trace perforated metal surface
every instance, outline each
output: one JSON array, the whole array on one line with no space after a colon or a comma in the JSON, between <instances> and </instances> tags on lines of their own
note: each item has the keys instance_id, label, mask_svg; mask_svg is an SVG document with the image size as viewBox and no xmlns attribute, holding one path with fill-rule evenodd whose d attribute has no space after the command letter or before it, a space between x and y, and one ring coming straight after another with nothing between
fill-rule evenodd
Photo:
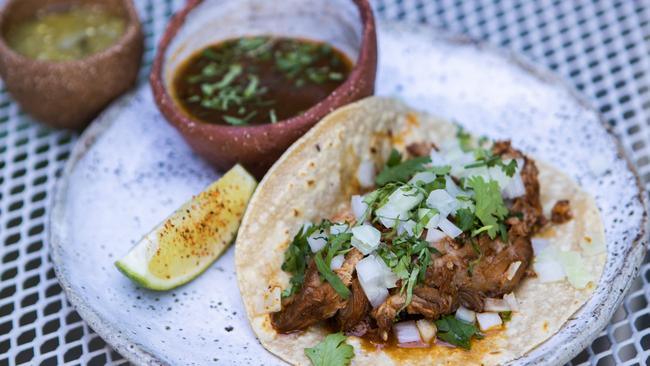
<instances>
[{"instance_id":1,"label":"perforated metal surface","mask_svg":"<svg viewBox=\"0 0 650 366\"><path fill-rule=\"evenodd\" d=\"M379 16L413 22L422 22L457 33L464 33L498 46L510 48L556 71L583 93L597 106L622 140L646 187L650 186L650 129L648 115L650 108L650 4L633 0L607 1L549 1L375 0L374 4ZM94 333L68 304L57 282L48 257L45 237L49 202L54 184L76 138L74 133L50 130L35 122L21 112L4 90L0 87L0 259L0 365L26 364L43 365L68 364L123 364L127 363ZM619 365L644 365L650 362L650 265L647 259L629 294L609 325L590 347L573 360L572 364ZM136 0L144 26L146 38L145 66L141 73L141 82L145 81L154 48L172 12L182 6L183 0Z\"/></svg>"}]
</instances>

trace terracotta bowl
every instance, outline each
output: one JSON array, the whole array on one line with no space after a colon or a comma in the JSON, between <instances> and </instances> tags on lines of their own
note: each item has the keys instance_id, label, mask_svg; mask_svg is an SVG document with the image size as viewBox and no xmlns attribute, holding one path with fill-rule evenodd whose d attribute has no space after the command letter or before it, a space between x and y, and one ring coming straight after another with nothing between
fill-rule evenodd
<instances>
[{"instance_id":1,"label":"terracotta bowl","mask_svg":"<svg viewBox=\"0 0 650 366\"><path fill-rule=\"evenodd\" d=\"M83 127L112 100L133 86L136 80L141 60L143 47L143 37L138 16L131 0L9 0L0 13L0 73L9 92L25 111L37 119L53 127L78 129ZM113 45L102 51L79 60L58 62L35 60L17 53L8 46L4 38L4 34L10 26L33 16L37 11L60 8L72 4L98 4L108 11L127 20L127 28L121 38Z\"/></svg>"},{"instance_id":2,"label":"terracotta bowl","mask_svg":"<svg viewBox=\"0 0 650 366\"><path fill-rule=\"evenodd\" d=\"M154 63L150 79L156 103L169 122L176 127L195 151L217 168L224 170L239 162L260 178L277 158L297 139L327 114L341 106L373 94L377 60L377 48L374 18L368 0L287 0L279 1L257 0L190 0L184 9L174 16L161 41ZM172 85L173 77L178 67L198 50L226 39L255 35L271 35L304 38L328 42L342 51L354 61L354 66L347 80L323 100L300 115L272 124L248 126L231 126L205 123L192 118L175 100Z\"/></svg>"}]
</instances>

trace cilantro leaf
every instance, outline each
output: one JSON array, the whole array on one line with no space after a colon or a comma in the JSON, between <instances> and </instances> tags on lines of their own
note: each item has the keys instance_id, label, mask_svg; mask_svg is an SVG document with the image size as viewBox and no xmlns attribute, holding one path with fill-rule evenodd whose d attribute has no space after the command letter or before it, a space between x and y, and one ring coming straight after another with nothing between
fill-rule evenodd
<instances>
[{"instance_id":1,"label":"cilantro leaf","mask_svg":"<svg viewBox=\"0 0 650 366\"><path fill-rule=\"evenodd\" d=\"M386 163L386 166L391 167L397 165L401 162L402 158L402 157L401 153L397 150L393 148Z\"/></svg>"},{"instance_id":2,"label":"cilantro leaf","mask_svg":"<svg viewBox=\"0 0 650 366\"><path fill-rule=\"evenodd\" d=\"M343 299L348 299L350 295L350 291L336 274L332 270L329 265L325 263L320 251L314 255L314 260L316 265L319 272L323 277Z\"/></svg>"},{"instance_id":3,"label":"cilantro leaf","mask_svg":"<svg viewBox=\"0 0 650 366\"><path fill-rule=\"evenodd\" d=\"M462 208L457 210L455 218L455 222L458 227L464 232L466 232L472 229L474 222L475 214L468 208Z\"/></svg>"},{"instance_id":4,"label":"cilantro leaf","mask_svg":"<svg viewBox=\"0 0 650 366\"><path fill-rule=\"evenodd\" d=\"M471 135L464 130L461 126L458 126L458 130L457 131L456 136L459 142L461 149L465 152L471 151L472 149L472 140Z\"/></svg>"},{"instance_id":5,"label":"cilantro leaf","mask_svg":"<svg viewBox=\"0 0 650 366\"><path fill-rule=\"evenodd\" d=\"M507 216L509 212L504 203L500 192L500 188L497 182L491 180L487 182L480 176L474 176L466 182L474 190L476 203L475 215L481 222L484 226L488 227L487 232L491 239L494 239L499 229L499 220L503 220Z\"/></svg>"},{"instance_id":6,"label":"cilantro leaf","mask_svg":"<svg viewBox=\"0 0 650 366\"><path fill-rule=\"evenodd\" d=\"M416 172L424 170L424 165L431 162L431 158L427 156L407 160L405 161L393 166L388 166L381 171L377 176L375 181L377 185L381 187L391 182L405 182Z\"/></svg>"},{"instance_id":7,"label":"cilantro leaf","mask_svg":"<svg viewBox=\"0 0 650 366\"><path fill-rule=\"evenodd\" d=\"M440 166L433 166L428 170L437 175L442 176L449 174L451 170L451 166L449 165L444 165Z\"/></svg>"},{"instance_id":8,"label":"cilantro leaf","mask_svg":"<svg viewBox=\"0 0 650 366\"><path fill-rule=\"evenodd\" d=\"M293 295L302 285L304 281L304 274L306 269L308 256L310 252L309 246L306 238L313 233L317 228L313 226L308 228L303 227L294 237L292 242L284 253L284 260L281 268L284 271L292 274L289 287L283 291L282 296L287 297Z\"/></svg>"},{"instance_id":9,"label":"cilantro leaf","mask_svg":"<svg viewBox=\"0 0 650 366\"><path fill-rule=\"evenodd\" d=\"M503 312L499 312L499 314L501 318L504 323L510 321L512 318L512 311L501 311Z\"/></svg>"},{"instance_id":10,"label":"cilantro leaf","mask_svg":"<svg viewBox=\"0 0 650 366\"><path fill-rule=\"evenodd\" d=\"M512 177L515 173L516 172L517 164L516 160L512 160L507 164L501 164L501 167L504 172L508 177Z\"/></svg>"},{"instance_id":11,"label":"cilantro leaf","mask_svg":"<svg viewBox=\"0 0 650 366\"><path fill-rule=\"evenodd\" d=\"M345 342L346 338L341 332L330 334L321 342L313 348L305 348L304 352L314 366L346 366L350 364L351 360L354 356L354 348Z\"/></svg>"},{"instance_id":12,"label":"cilantro leaf","mask_svg":"<svg viewBox=\"0 0 650 366\"><path fill-rule=\"evenodd\" d=\"M482 338L478 331L478 328L473 324L456 319L453 315L448 315L435 322L438 330L437 337L446 342L463 348L467 350L471 349L471 337Z\"/></svg>"}]
</instances>

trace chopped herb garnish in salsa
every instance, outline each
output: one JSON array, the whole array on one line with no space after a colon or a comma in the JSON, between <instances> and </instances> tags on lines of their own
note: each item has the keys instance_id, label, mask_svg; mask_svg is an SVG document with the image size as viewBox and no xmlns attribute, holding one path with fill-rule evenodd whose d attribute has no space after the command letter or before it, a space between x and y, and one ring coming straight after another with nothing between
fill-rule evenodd
<instances>
[{"instance_id":1,"label":"chopped herb garnish in salsa","mask_svg":"<svg viewBox=\"0 0 650 366\"><path fill-rule=\"evenodd\" d=\"M299 39L260 36L228 40L204 49L188 59L179 69L174 78L175 97L187 113L204 122L240 126L254 124L272 123L298 115L325 98L347 78L352 66L350 60L340 51L325 43Z\"/></svg>"}]
</instances>

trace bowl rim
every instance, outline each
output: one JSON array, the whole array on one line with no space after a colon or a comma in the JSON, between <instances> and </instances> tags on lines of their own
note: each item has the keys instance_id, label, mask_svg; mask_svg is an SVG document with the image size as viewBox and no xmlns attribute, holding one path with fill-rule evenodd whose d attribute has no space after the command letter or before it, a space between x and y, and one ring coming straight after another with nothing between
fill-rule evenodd
<instances>
[{"instance_id":1,"label":"bowl rim","mask_svg":"<svg viewBox=\"0 0 650 366\"><path fill-rule=\"evenodd\" d=\"M153 63L150 75L150 83L156 104L168 121L181 130L191 130L198 127L204 131L211 133L267 133L271 131L283 131L287 129L299 129L311 126L333 110L347 103L343 102L334 103L334 96L339 94L344 95L346 90L353 90L359 81L367 77L366 73L369 69L375 77L376 74L376 65L373 71L373 63L376 64L376 26L372 8L367 0L348 0L355 5L359 12L359 21L361 25L361 42L358 56L346 80L326 96L301 114L272 123L266 123L254 125L237 126L213 123L208 123L192 117L173 99L164 83L163 70L165 63L165 54L170 44L176 37L191 11L205 0L188 0L185 6L172 17L159 43Z\"/></svg>"},{"instance_id":2,"label":"bowl rim","mask_svg":"<svg viewBox=\"0 0 650 366\"><path fill-rule=\"evenodd\" d=\"M119 5L127 12L123 18L127 20L127 26L123 34L119 37L108 47L90 55L78 59L62 61L44 60L40 60L28 57L14 50L6 41L4 33L2 29L6 21L12 15L9 9L21 0L8 0L0 10L0 54L13 60L32 66L46 66L51 69L60 69L73 67L77 67L82 64L86 64L96 62L109 57L134 39L137 39L138 34L141 33L141 25L138 13L132 0L119 0ZM105 2L97 1L101 6L105 6ZM38 11L41 7L33 10Z\"/></svg>"}]
</instances>

